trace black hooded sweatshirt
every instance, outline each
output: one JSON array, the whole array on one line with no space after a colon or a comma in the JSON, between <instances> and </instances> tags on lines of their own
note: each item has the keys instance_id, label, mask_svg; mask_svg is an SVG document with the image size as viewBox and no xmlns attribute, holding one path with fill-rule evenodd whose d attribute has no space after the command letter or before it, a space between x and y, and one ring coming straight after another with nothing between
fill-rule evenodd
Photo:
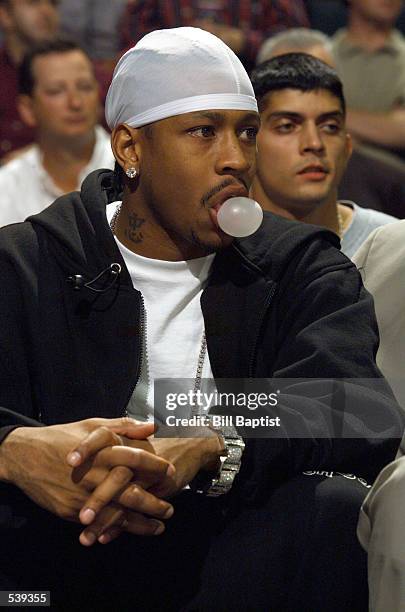
<instances>
[{"instance_id":1,"label":"black hooded sweatshirt","mask_svg":"<svg viewBox=\"0 0 405 612\"><path fill-rule=\"evenodd\" d=\"M338 249L339 239L328 230L266 214L261 228L251 237L235 240L230 247L216 254L208 283L201 298L210 361L215 379L230 378L302 379L286 388L271 415L280 417L281 429L265 438L247 439L241 470L232 492L245 503L257 502L269 495L280 483L304 470L336 470L374 479L382 467L394 458L403 426L401 412L375 364L378 334L372 299L365 289L354 265ZM24 222L0 229L0 406L0 434L6 435L16 424L31 425L65 423L97 416L111 418L123 415L139 375L141 345L140 330L140 293L135 289L106 219L105 204L117 200L112 171L103 170L92 173L84 182L81 191L61 197L47 209ZM344 388L338 382L326 393L321 379L352 379ZM4 497L13 487L1 485L0 506ZM377 392L371 379L381 382ZM116 264L121 265L121 272L115 276Z\"/></svg>"}]
</instances>

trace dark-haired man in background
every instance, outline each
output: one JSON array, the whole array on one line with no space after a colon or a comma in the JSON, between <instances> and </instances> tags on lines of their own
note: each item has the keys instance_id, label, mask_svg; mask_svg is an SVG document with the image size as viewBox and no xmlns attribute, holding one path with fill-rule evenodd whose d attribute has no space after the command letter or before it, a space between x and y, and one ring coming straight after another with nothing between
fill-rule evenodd
<instances>
[{"instance_id":1,"label":"dark-haired man in background","mask_svg":"<svg viewBox=\"0 0 405 612\"><path fill-rule=\"evenodd\" d=\"M20 78L18 107L25 124L34 131L36 143L0 169L0 226L24 220L31 214L38 213L62 194L78 189L86 176L95 169L114 166L109 135L98 123L100 113L99 90L92 63L84 51L72 41L56 39L33 48L25 57L19 71Z\"/></svg>"},{"instance_id":2,"label":"dark-haired man in background","mask_svg":"<svg viewBox=\"0 0 405 612\"><path fill-rule=\"evenodd\" d=\"M253 71L252 80L261 115L261 127L257 138L258 148L257 172L252 185L252 195L264 208L285 217L326 227L338 234L342 242L342 251L350 258L374 228L397 220L381 212L363 208L352 202L338 200L338 186L351 153L352 145L345 126L345 103L341 82L335 70L317 58L304 53L288 53L264 62Z\"/></svg>"}]
</instances>

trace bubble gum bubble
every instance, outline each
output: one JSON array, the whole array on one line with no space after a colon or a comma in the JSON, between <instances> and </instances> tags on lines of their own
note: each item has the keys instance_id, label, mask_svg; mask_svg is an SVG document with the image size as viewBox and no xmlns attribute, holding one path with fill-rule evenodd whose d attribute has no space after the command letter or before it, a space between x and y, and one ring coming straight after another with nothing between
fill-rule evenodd
<instances>
[{"instance_id":1,"label":"bubble gum bubble","mask_svg":"<svg viewBox=\"0 0 405 612\"><path fill-rule=\"evenodd\" d=\"M218 226L226 233L234 237L245 237L250 235L257 231L261 224L263 219L263 212L259 204L255 201L249 198L243 197L234 197L225 201L220 208L217 215Z\"/></svg>"}]
</instances>

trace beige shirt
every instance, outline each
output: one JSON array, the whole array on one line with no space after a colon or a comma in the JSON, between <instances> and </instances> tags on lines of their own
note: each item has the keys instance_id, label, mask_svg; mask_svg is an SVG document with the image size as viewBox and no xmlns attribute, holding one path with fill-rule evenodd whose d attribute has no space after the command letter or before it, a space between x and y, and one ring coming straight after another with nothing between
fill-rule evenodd
<instances>
[{"instance_id":1,"label":"beige shirt","mask_svg":"<svg viewBox=\"0 0 405 612\"><path fill-rule=\"evenodd\" d=\"M333 36L333 52L338 73L343 82L346 102L349 108L373 112L384 112L390 110L394 107L405 105L405 39L399 31L393 30L391 35L385 46L375 51L370 52L349 41L346 29L341 29Z\"/></svg>"},{"instance_id":2,"label":"beige shirt","mask_svg":"<svg viewBox=\"0 0 405 612\"><path fill-rule=\"evenodd\" d=\"M389 382L401 406L405 409L405 219L376 229L363 244L352 259L357 266L362 276L364 285L374 298L377 319L380 335L380 345L377 355L377 364Z\"/></svg>"}]
</instances>

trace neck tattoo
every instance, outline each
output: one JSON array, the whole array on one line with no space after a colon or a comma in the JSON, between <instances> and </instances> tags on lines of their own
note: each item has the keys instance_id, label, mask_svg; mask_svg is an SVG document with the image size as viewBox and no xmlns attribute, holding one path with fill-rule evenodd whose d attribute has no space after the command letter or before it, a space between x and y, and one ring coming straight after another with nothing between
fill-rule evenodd
<instances>
[{"instance_id":1,"label":"neck tattoo","mask_svg":"<svg viewBox=\"0 0 405 612\"><path fill-rule=\"evenodd\" d=\"M145 219L139 217L134 213L129 214L129 226L125 231L125 235L129 240L135 244L140 244L143 240L143 235L141 229L142 225L145 223ZM123 204L119 204L110 222L110 226L114 234L116 234L116 226L118 218Z\"/></svg>"}]
</instances>

